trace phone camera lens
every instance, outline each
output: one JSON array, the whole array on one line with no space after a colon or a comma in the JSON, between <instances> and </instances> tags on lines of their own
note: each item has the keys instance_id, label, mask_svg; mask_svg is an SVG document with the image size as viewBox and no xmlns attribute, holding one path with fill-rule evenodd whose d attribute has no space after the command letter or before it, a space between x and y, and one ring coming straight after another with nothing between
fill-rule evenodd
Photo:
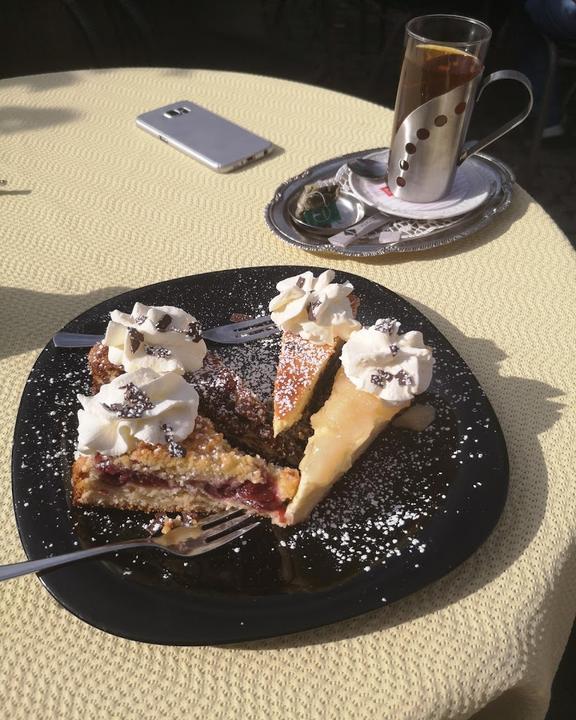
<instances>
[{"instance_id":1,"label":"phone camera lens","mask_svg":"<svg viewBox=\"0 0 576 720\"><path fill-rule=\"evenodd\" d=\"M180 112L185 114L190 112L190 109L186 107L179 107L178 109Z\"/></svg>"},{"instance_id":2,"label":"phone camera lens","mask_svg":"<svg viewBox=\"0 0 576 720\"><path fill-rule=\"evenodd\" d=\"M164 114L165 117L171 118L177 116L181 114L179 110L173 109L166 111Z\"/></svg>"}]
</instances>

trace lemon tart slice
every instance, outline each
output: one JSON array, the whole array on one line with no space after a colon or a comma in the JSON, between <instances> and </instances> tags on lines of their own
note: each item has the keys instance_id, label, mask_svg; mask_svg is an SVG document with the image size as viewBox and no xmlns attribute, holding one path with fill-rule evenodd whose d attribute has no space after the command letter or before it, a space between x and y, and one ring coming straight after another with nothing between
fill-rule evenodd
<instances>
[{"instance_id":1,"label":"lemon tart slice","mask_svg":"<svg viewBox=\"0 0 576 720\"><path fill-rule=\"evenodd\" d=\"M298 491L288 507L287 524L295 524L305 519L313 507L319 503L335 483L352 465L399 411L408 406L409 402L397 406L387 405L374 396L356 389L340 367L337 373L329 400L324 405L310 420L314 433L308 442L300 467L300 483Z\"/></svg>"},{"instance_id":2,"label":"lemon tart slice","mask_svg":"<svg viewBox=\"0 0 576 720\"><path fill-rule=\"evenodd\" d=\"M337 372L330 396L321 409L311 417L313 433L308 442L300 466L300 483L295 496L288 506L286 514L287 525L303 521L338 480L355 462L396 415L411 404L413 397L427 389L431 380L433 361L431 349L424 345L421 332L414 331L398 335L400 323L388 318L377 321L374 326L355 332L342 349L342 366Z\"/></svg>"}]
</instances>

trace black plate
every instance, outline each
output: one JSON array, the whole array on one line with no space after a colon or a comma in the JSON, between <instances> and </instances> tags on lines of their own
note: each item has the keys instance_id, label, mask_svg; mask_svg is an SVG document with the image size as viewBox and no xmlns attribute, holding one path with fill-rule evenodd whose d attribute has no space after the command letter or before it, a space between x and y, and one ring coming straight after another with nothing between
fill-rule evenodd
<instances>
[{"instance_id":1,"label":"black plate","mask_svg":"<svg viewBox=\"0 0 576 720\"><path fill-rule=\"evenodd\" d=\"M398 295L361 277L338 273L337 280L351 279L361 300L359 319L366 324L386 315L400 318L404 330L421 329L437 360L432 385L417 401L436 407L436 421L422 433L390 427L315 511L309 521L292 529L272 528L267 522L234 545L187 561L158 551L126 552L45 572L41 581L62 605L93 626L130 639L167 644L208 644L236 642L294 632L341 620L390 603L441 577L468 557L488 536L504 507L508 478L508 463L504 438L495 415L480 385L459 355L427 318ZM33 559L141 534L147 516L139 513L95 510L80 511L69 506L69 479L77 427L77 393L89 393L86 351L55 349L50 342L41 353L27 381L16 423L13 452L13 500L20 536L27 555ZM125 293L92 308L68 324L64 330L103 333L111 309L130 311L134 302L180 306L196 315L205 327L225 324L233 312L252 313L264 310L279 280L309 268L280 266L221 271L172 280ZM216 348L260 394L269 394L279 342L273 338L250 344Z\"/></svg>"}]
</instances>

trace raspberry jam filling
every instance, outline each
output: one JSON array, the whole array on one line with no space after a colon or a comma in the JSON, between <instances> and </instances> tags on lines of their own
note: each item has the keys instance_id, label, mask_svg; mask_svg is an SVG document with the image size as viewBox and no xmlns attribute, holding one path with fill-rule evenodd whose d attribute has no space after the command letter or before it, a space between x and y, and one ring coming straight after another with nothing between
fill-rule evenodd
<instances>
[{"instance_id":1,"label":"raspberry jam filling","mask_svg":"<svg viewBox=\"0 0 576 720\"><path fill-rule=\"evenodd\" d=\"M212 497L220 499L234 498L245 504L259 510L275 511L284 507L285 503L279 499L276 493L272 478L267 477L265 483L253 483L249 481L237 486L224 485L218 486L205 484L201 487L206 493Z\"/></svg>"},{"instance_id":2,"label":"raspberry jam filling","mask_svg":"<svg viewBox=\"0 0 576 720\"><path fill-rule=\"evenodd\" d=\"M268 511L282 511L287 503L278 497L273 477L267 473L264 475L265 483L254 483L247 481L239 485L223 484L218 486L200 482L193 483L214 499L234 499L257 510ZM97 454L95 458L95 464L100 474L100 479L105 483L114 487L119 487L129 483L145 486L169 487L171 483L168 479L160 477L152 473L147 473L128 469L116 465L107 457Z\"/></svg>"}]
</instances>

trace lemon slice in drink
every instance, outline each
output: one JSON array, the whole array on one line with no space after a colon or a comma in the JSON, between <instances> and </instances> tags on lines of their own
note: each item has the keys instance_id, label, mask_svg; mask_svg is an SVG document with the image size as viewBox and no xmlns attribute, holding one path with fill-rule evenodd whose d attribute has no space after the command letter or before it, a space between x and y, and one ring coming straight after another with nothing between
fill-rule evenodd
<instances>
[{"instance_id":1,"label":"lemon slice in drink","mask_svg":"<svg viewBox=\"0 0 576 720\"><path fill-rule=\"evenodd\" d=\"M426 60L443 55L463 55L467 57L475 57L470 54L460 49L452 47L433 44L426 44L423 43L416 45L416 50L426 54Z\"/></svg>"}]
</instances>

